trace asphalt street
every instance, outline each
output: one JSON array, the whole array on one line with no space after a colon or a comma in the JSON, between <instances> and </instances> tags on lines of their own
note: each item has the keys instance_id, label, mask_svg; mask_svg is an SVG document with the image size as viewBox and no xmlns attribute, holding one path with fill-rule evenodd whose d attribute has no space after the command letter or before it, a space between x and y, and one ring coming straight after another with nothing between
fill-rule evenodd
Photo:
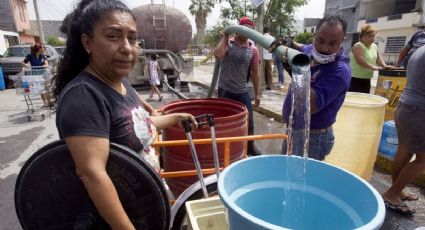
<instances>
[{"instance_id":1,"label":"asphalt street","mask_svg":"<svg viewBox=\"0 0 425 230\"><path fill-rule=\"evenodd\" d=\"M0 91L0 195L0 230L16 230L21 229L19 222L16 215L14 203L14 189L17 176L22 166L25 162L33 153L46 144L58 139L58 136L55 124L55 114L47 112L44 120L34 114L31 121L27 120L26 112L27 108L23 95L16 95L14 89ZM408 186L408 191L419 195L420 200L409 203L416 209L417 213L412 218L407 218L388 210L384 224L381 229L386 230L396 230L401 229L412 230L420 226L425 226L425 193L423 188L414 186ZM390 184L390 175L376 168L370 182L381 194ZM276 141L272 143L265 141L258 141L257 144L263 153L272 154L276 154L280 152L280 142ZM267 124L269 120L268 117L256 112L254 115L256 127L255 134L260 134L268 132ZM279 103L275 107L279 108L284 92L269 92L264 96L271 104L263 103L272 108L274 103ZM154 107L159 108L163 105L179 99L173 94L169 92L164 92L164 99L160 102L154 99L149 101ZM197 68L195 72L200 78L208 78L212 72L212 64L206 64ZM203 97L207 90L197 87L190 86L191 92L185 92L192 98ZM284 132L284 125L276 121L272 121L270 126L273 133ZM37 113L42 104L41 100L39 96L32 97ZM138 88L139 93L148 98L149 91L145 88Z\"/></svg>"}]
</instances>

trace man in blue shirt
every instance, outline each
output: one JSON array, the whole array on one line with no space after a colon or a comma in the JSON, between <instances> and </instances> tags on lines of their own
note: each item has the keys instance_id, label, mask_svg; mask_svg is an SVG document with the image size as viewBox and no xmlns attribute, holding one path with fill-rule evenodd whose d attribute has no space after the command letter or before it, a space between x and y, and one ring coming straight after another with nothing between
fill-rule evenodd
<instances>
[{"instance_id":1,"label":"man in blue shirt","mask_svg":"<svg viewBox=\"0 0 425 230\"><path fill-rule=\"evenodd\" d=\"M311 117L308 154L309 157L319 160L323 160L327 154L329 154L334 144L334 136L332 126L336 119L337 112L341 107L350 84L351 74L349 63L349 59L345 54L342 44L346 33L346 24L339 16L325 16L318 24L316 28L316 33L313 40L313 44L309 45L304 45L293 42L290 46L310 56L312 60L310 65L311 69L311 76L310 103ZM288 124L291 109L292 91L289 90L283 106L283 118L285 123ZM286 153L287 144L285 141L282 148L283 153ZM300 151L294 153L298 155Z\"/></svg>"}]
</instances>

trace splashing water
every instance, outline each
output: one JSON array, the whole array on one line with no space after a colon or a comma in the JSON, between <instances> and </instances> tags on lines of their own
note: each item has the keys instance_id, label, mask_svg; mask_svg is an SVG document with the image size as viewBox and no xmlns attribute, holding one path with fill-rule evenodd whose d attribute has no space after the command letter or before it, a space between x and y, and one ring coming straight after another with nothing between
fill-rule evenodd
<instances>
[{"instance_id":1,"label":"splashing water","mask_svg":"<svg viewBox=\"0 0 425 230\"><path fill-rule=\"evenodd\" d=\"M286 184L295 183L302 184L302 191L297 191L300 192L305 191L306 179L306 167L308 152L310 121L310 82L311 74L309 65L305 66L292 66L292 79L291 90L292 94L291 103L291 108L288 125L287 156L288 154L287 162L290 155L304 156L305 160L300 164L290 165L286 162L287 167L286 168ZM297 226L302 229L304 225L303 219L305 204L305 196L293 196L289 197L290 192L289 186L285 186L284 191L283 211L282 226L285 226L288 222L297 223ZM296 219L288 220L295 215L285 215L286 212L296 213ZM285 207L292 207L291 210L285 209ZM298 173L289 173L289 171L295 171ZM295 175L290 178L289 175Z\"/></svg>"},{"instance_id":2,"label":"splashing water","mask_svg":"<svg viewBox=\"0 0 425 230\"><path fill-rule=\"evenodd\" d=\"M308 155L309 130L310 124L310 81L311 75L309 66L292 66L293 77L291 87L292 95L290 117L289 115L288 134L288 144L287 155L295 155L307 157Z\"/></svg>"}]
</instances>

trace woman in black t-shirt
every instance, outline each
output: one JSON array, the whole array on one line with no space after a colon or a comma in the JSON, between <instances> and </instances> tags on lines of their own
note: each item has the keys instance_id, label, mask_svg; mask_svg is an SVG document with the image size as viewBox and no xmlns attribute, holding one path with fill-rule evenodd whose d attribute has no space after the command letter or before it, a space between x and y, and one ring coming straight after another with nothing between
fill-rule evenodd
<instances>
[{"instance_id":1,"label":"woman in black t-shirt","mask_svg":"<svg viewBox=\"0 0 425 230\"><path fill-rule=\"evenodd\" d=\"M63 57L60 62L57 74L54 79L54 94L57 101L57 114L56 121L60 137L65 140L76 166L76 171L98 211L112 229L134 229L120 201L115 187L106 171L106 165L109 154L109 143L113 142L130 147L135 151L141 153L143 157L151 163L155 163L155 158L151 144L157 134L156 130L179 124L184 120L190 119L196 127L196 122L192 114L180 113L157 116L150 116L144 101L140 100L136 92L125 79L132 69L138 57L138 43L135 19L132 13L120 0L82 0L74 11L66 17L60 30L67 35L67 46Z\"/></svg>"}]
</instances>

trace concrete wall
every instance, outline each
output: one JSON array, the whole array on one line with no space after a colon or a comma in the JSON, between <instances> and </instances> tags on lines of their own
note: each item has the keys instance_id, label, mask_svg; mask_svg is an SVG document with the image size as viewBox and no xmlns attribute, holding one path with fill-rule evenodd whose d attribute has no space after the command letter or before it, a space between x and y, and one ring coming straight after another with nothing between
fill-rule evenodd
<instances>
[{"instance_id":1,"label":"concrete wall","mask_svg":"<svg viewBox=\"0 0 425 230\"><path fill-rule=\"evenodd\" d=\"M360 0L360 10L359 19L376 18L380 17L393 15L398 14L408 13L415 9L419 9L421 4L421 0Z\"/></svg>"},{"instance_id":2,"label":"concrete wall","mask_svg":"<svg viewBox=\"0 0 425 230\"><path fill-rule=\"evenodd\" d=\"M19 34L20 42L22 44L34 44L36 42L40 42L39 40L37 41L36 39L33 35L29 35L22 33Z\"/></svg>"},{"instance_id":3,"label":"concrete wall","mask_svg":"<svg viewBox=\"0 0 425 230\"><path fill-rule=\"evenodd\" d=\"M412 12L412 13L401 14L402 18L400 19L393 20L389 20L387 16L379 17L376 22L371 22L367 23L365 19L359 20L358 23L357 27L357 31L360 31L360 29L363 25L368 24L372 25L375 29L379 30L398 29L398 28L411 27L420 23L421 18L420 14L416 12Z\"/></svg>"},{"instance_id":4,"label":"concrete wall","mask_svg":"<svg viewBox=\"0 0 425 230\"><path fill-rule=\"evenodd\" d=\"M376 0L378 1L374 1L366 3L365 12L365 18L377 18L382 16L386 16L395 14L395 1L387 1L389 0L380 1Z\"/></svg>"},{"instance_id":5,"label":"concrete wall","mask_svg":"<svg viewBox=\"0 0 425 230\"><path fill-rule=\"evenodd\" d=\"M62 21L48 20L42 20L41 22L45 38L46 40L48 36L52 36L60 38L65 38L65 34L61 33L59 29L62 24ZM38 34L38 30L37 23L35 20L31 20L30 23L31 27L31 31L34 31L34 33Z\"/></svg>"},{"instance_id":6,"label":"concrete wall","mask_svg":"<svg viewBox=\"0 0 425 230\"><path fill-rule=\"evenodd\" d=\"M17 32L15 22L13 19L14 16L12 12L13 12L12 9L11 0L0 0L0 30L7 31Z\"/></svg>"},{"instance_id":7,"label":"concrete wall","mask_svg":"<svg viewBox=\"0 0 425 230\"><path fill-rule=\"evenodd\" d=\"M15 23L16 23L16 28L17 32L22 32L30 29L30 25L26 1L22 0L11 0L11 4Z\"/></svg>"},{"instance_id":8,"label":"concrete wall","mask_svg":"<svg viewBox=\"0 0 425 230\"><path fill-rule=\"evenodd\" d=\"M383 57L386 63L387 62L395 63L398 57L398 54L393 54L385 53L386 44L387 40L388 37L397 36L406 36L406 43L417 30L416 28L412 27L406 27L402 28L387 30L379 30L377 34L376 35L376 40L378 40L378 51Z\"/></svg>"},{"instance_id":9,"label":"concrete wall","mask_svg":"<svg viewBox=\"0 0 425 230\"><path fill-rule=\"evenodd\" d=\"M295 31L294 30L295 34L292 35L294 35L305 32L303 30L303 20L296 20L293 26Z\"/></svg>"}]
</instances>

